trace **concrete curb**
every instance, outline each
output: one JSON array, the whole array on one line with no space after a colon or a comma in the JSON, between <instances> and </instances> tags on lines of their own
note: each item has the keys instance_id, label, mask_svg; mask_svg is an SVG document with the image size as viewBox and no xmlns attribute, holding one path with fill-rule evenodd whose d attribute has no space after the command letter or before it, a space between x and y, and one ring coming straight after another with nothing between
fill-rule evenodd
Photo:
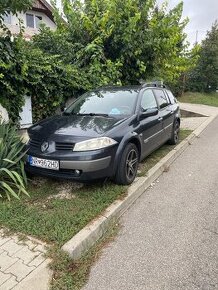
<instances>
[{"instance_id":1,"label":"concrete curb","mask_svg":"<svg viewBox=\"0 0 218 290\"><path fill-rule=\"evenodd\" d=\"M67 252L70 256L74 260L78 259L86 252L96 243L99 238L101 238L113 221L117 220L121 216L140 196L164 171L168 170L168 168L173 161L180 156L185 149L191 144L194 139L200 135L203 131L216 117L216 115L210 117L204 122L184 140L178 145L162 159L152 168L147 173L146 177L141 177L137 178L135 182L128 188L127 196L122 200L117 200L110 205L96 220L92 221L79 232L70 240L62 246L62 249Z\"/></svg>"}]
</instances>

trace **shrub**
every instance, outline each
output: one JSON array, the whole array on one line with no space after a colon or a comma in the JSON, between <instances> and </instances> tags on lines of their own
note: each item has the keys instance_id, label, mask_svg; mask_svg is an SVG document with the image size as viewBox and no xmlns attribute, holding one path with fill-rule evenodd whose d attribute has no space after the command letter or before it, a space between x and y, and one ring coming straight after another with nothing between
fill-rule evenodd
<instances>
[{"instance_id":1,"label":"shrub","mask_svg":"<svg viewBox=\"0 0 218 290\"><path fill-rule=\"evenodd\" d=\"M20 138L17 133L15 125L8 124L2 123L0 126L0 197L6 196L9 200L13 197L19 199L21 193L28 195L26 188L27 181L24 169L24 165L23 158L25 154L24 149L25 145L21 142Z\"/></svg>"}]
</instances>

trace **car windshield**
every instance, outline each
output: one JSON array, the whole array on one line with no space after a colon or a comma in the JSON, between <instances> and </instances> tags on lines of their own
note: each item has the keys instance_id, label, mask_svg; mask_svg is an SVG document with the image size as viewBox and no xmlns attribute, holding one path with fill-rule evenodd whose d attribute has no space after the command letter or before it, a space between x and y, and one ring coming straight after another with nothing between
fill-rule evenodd
<instances>
[{"instance_id":1,"label":"car windshield","mask_svg":"<svg viewBox=\"0 0 218 290\"><path fill-rule=\"evenodd\" d=\"M134 113L138 92L140 92L136 89L123 89L121 90L104 90L89 92L84 94L75 102L71 105L65 110L65 114L86 115L93 115L118 116L122 115L128 116Z\"/></svg>"}]
</instances>

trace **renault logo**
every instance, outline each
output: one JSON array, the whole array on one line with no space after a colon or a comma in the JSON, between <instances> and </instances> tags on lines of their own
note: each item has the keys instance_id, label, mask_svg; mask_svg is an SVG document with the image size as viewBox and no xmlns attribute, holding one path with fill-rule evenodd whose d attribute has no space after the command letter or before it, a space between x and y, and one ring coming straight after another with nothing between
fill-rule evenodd
<instances>
[{"instance_id":1,"label":"renault logo","mask_svg":"<svg viewBox=\"0 0 218 290\"><path fill-rule=\"evenodd\" d=\"M41 151L44 152L49 148L49 143L46 141L44 141L41 145Z\"/></svg>"}]
</instances>

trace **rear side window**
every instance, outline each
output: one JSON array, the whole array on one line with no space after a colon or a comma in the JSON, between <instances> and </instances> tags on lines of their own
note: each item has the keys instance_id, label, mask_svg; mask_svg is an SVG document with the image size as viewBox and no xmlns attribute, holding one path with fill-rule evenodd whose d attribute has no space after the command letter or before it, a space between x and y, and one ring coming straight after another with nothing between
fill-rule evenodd
<instances>
[{"instance_id":1,"label":"rear side window","mask_svg":"<svg viewBox=\"0 0 218 290\"><path fill-rule=\"evenodd\" d=\"M166 91L166 92L170 100L171 104L173 104L177 103L177 101L175 97L174 96L171 91L167 90Z\"/></svg>"},{"instance_id":2,"label":"rear side window","mask_svg":"<svg viewBox=\"0 0 218 290\"><path fill-rule=\"evenodd\" d=\"M153 91L150 89L148 89L144 91L141 102L141 107L143 110L144 111L149 110L147 109L157 108L157 105L156 100L154 96Z\"/></svg>"},{"instance_id":3,"label":"rear side window","mask_svg":"<svg viewBox=\"0 0 218 290\"><path fill-rule=\"evenodd\" d=\"M160 107L160 109L167 107L169 105L169 101L167 96L165 94L163 90L159 89L154 89L154 92L157 99L157 101Z\"/></svg>"}]
</instances>

